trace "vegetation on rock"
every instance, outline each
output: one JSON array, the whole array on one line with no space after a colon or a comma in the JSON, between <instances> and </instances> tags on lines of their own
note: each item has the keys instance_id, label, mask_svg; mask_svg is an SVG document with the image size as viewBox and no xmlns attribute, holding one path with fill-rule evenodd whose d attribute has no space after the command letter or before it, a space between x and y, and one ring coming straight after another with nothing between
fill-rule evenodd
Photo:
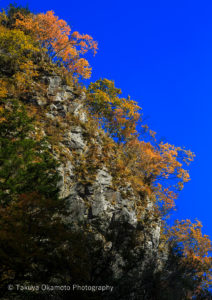
<instances>
[{"instance_id":1,"label":"vegetation on rock","mask_svg":"<svg viewBox=\"0 0 212 300\"><path fill-rule=\"evenodd\" d=\"M72 32L69 24L55 16L53 11L33 15L27 8L11 6L0 14L0 247L0 278L1 296L8 296L7 285L19 283L34 284L57 282L68 283L75 281L93 283L94 278L101 280L104 276L101 266L92 266L91 261L91 249L103 259L105 263L110 262L108 257L92 234L92 226L83 223L81 232L73 229L75 225L67 223L69 212L66 199L60 197L59 184L61 180L59 173L60 163L69 159L75 168L73 175L79 195L89 194L91 185L96 179L98 170L105 166L112 177L111 190L122 192L122 200L133 195L136 218L142 230L148 232L147 224L154 219L162 221L160 244L158 250L163 265L160 270L148 269L143 276L143 284L137 294L143 299L210 299L212 261L210 256L211 242L208 236L202 234L200 221L193 223L189 220L179 221L172 227L167 229L166 218L174 207L178 192L190 179L187 167L194 158L194 154L189 150L162 142L158 143L154 133L142 121L141 107L129 97L125 98L121 97L121 91L111 80L102 79L90 84L82 101L87 115L87 122L83 122L69 111L71 93L78 97L84 90L77 81L78 77L89 78L91 74L91 68L84 56L88 51L97 52L97 44L91 36ZM61 112L61 98L55 100L46 81L47 75L61 78L61 83L56 90L64 98L66 113ZM60 142L66 139L64 144L71 143L66 137L73 126L71 134L76 137L74 143L67 149ZM50 109L56 109L57 113L53 117L48 115ZM94 267L98 268L100 275L96 276ZM84 152L76 145L82 143ZM81 135L85 137L86 143L81 142ZM16 293L12 297L27 296ZM121 294L113 299L124 299ZM115 200L111 198L111 205L115 205ZM123 290L131 288L126 284ZM66 299L63 294L59 299ZM149 201L152 206L148 208ZM90 219L94 218L91 213ZM64 90L65 85L69 87Z\"/></svg>"}]
</instances>

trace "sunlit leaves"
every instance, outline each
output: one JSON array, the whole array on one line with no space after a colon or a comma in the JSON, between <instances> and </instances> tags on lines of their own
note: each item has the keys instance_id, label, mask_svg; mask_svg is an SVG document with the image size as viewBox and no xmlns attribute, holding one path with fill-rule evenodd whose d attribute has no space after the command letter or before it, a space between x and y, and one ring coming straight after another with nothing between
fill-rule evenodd
<instances>
[{"instance_id":1,"label":"sunlit leaves","mask_svg":"<svg viewBox=\"0 0 212 300\"><path fill-rule=\"evenodd\" d=\"M125 141L131 138L137 134L136 125L140 117L139 111L141 108L137 104L137 103L129 98L120 98L121 90L115 87L114 82L106 79L102 79L90 84L88 90L88 104L90 112L96 117L101 124L104 129L109 133L111 137L115 138L118 143Z\"/></svg>"},{"instance_id":2,"label":"sunlit leaves","mask_svg":"<svg viewBox=\"0 0 212 300\"><path fill-rule=\"evenodd\" d=\"M190 180L189 174L185 167L193 160L194 156L192 152L179 147L176 147L167 143L157 143L154 131L149 130L148 126L142 124L141 113L141 109L136 102L129 98L121 98L121 90L115 87L114 82L107 79L100 79L95 82L90 84L88 89L87 98L88 109L93 116L116 142L119 144L119 148L122 152L121 159L117 159L117 170L118 174L124 173L137 191L147 192L150 197L153 192L157 199L160 208L161 206L164 214L175 206L175 201L177 197L177 191L183 188L184 183ZM143 132L137 129L141 126ZM131 171L131 176L128 175ZM145 137L143 135L144 131Z\"/></svg>"},{"instance_id":3,"label":"sunlit leaves","mask_svg":"<svg viewBox=\"0 0 212 300\"><path fill-rule=\"evenodd\" d=\"M38 49L30 36L25 34L24 32L18 29L9 29L1 25L0 28L0 44L1 54L7 54L9 53L10 55L18 60L24 57L29 55L34 51L38 51Z\"/></svg>"},{"instance_id":4,"label":"sunlit leaves","mask_svg":"<svg viewBox=\"0 0 212 300\"><path fill-rule=\"evenodd\" d=\"M1 79L0 80L0 98L5 98L6 97L8 92L7 87L7 82L5 80Z\"/></svg>"},{"instance_id":5,"label":"sunlit leaves","mask_svg":"<svg viewBox=\"0 0 212 300\"><path fill-rule=\"evenodd\" d=\"M64 65L71 72L76 75L80 75L84 78L89 78L91 73L91 68L87 60L80 56L85 54L91 50L95 54L97 50L97 44L92 37L86 34L80 34L76 31L71 34L71 29L69 25L63 20L54 15L54 11L49 11L45 14L41 13L36 15L32 14L26 15L17 14L16 25L15 23L16 28L20 28L22 30L26 33L31 35L35 40L39 42L41 46L47 49L48 55L55 61L57 61Z\"/></svg>"},{"instance_id":6,"label":"sunlit leaves","mask_svg":"<svg viewBox=\"0 0 212 300\"><path fill-rule=\"evenodd\" d=\"M191 266L196 276L200 282L200 287L205 288L209 288L212 284L212 278L211 274L212 268L212 259L209 255L212 250L211 242L209 236L203 235L202 230L202 225L200 221L196 220L196 222L192 223L191 220L185 220L179 221L177 220L175 224L169 231L169 237L171 241L176 242L179 246L183 254L182 261L183 264L187 263Z\"/></svg>"}]
</instances>

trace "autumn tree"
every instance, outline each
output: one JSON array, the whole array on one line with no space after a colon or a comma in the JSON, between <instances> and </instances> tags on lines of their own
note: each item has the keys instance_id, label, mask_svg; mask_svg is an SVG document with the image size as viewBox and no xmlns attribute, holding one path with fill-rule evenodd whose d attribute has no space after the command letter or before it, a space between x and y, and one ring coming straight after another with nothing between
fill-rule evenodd
<instances>
[{"instance_id":1,"label":"autumn tree","mask_svg":"<svg viewBox=\"0 0 212 300\"><path fill-rule=\"evenodd\" d=\"M29 10L28 6L23 6L15 4L9 4L9 5L6 10L3 10L4 19L3 17L2 21L3 25L9 28L12 28L16 21L16 15L19 13L24 16L30 14L30 10Z\"/></svg>"},{"instance_id":2,"label":"autumn tree","mask_svg":"<svg viewBox=\"0 0 212 300\"><path fill-rule=\"evenodd\" d=\"M38 89L39 84L35 82L38 76L36 58L42 51L38 46L36 42L28 35L27 35L22 31L18 29L13 28L9 28L5 26L3 20L8 17L3 12L0 16L0 74L1 80L0 95L3 97L10 95L18 97L25 94L25 96L31 91L32 94L32 85L34 90Z\"/></svg>"},{"instance_id":3,"label":"autumn tree","mask_svg":"<svg viewBox=\"0 0 212 300\"><path fill-rule=\"evenodd\" d=\"M89 85L87 93L87 101L88 109L94 119L96 119L104 130L118 143L120 152L117 158L116 171L119 175L121 170L124 175L132 184L135 189L139 192L147 193L150 196L154 194L158 203L158 207L162 210L164 214L174 207L177 196L177 191L183 188L183 184L189 181L189 174L185 167L193 160L194 155L191 151L165 143L157 143L154 132L148 129L146 125L142 123L141 109L136 102L129 98L121 98L121 90L115 87L114 82L106 79L101 79Z\"/></svg>"},{"instance_id":4,"label":"autumn tree","mask_svg":"<svg viewBox=\"0 0 212 300\"><path fill-rule=\"evenodd\" d=\"M178 219L172 227L166 226L161 234L160 249L162 258L165 252L165 257L162 268L153 276L152 287L150 293L153 299L170 300L179 300L183 299L192 300L196 300L201 299L208 300L212 298L211 288L212 284L211 278L212 262L210 254L211 250L211 242L208 236L202 233L202 224L197 220L193 223L189 220L184 220L178 221Z\"/></svg>"},{"instance_id":5,"label":"autumn tree","mask_svg":"<svg viewBox=\"0 0 212 300\"><path fill-rule=\"evenodd\" d=\"M79 32L75 31L71 33L71 28L64 20L60 19L55 15L53 11L48 11L47 13L33 14L23 14L20 10L16 15L16 21L14 26L34 38L34 40L38 42L42 48L46 50L48 55L53 61L58 63L59 65L64 66L71 73L78 76L82 76L84 78L89 78L91 74L91 68L88 62L85 58L81 58L89 51L93 51L94 54L96 54L97 48L97 44L92 37L86 34L80 34Z\"/></svg>"},{"instance_id":6,"label":"autumn tree","mask_svg":"<svg viewBox=\"0 0 212 300\"><path fill-rule=\"evenodd\" d=\"M202 300L208 300L212 298L211 288L206 288L201 285L202 279L201 277L197 276L197 269L199 268L198 264L194 264L190 261L184 259L182 248L177 242L171 242L173 243L167 244L166 255L164 259L162 268L155 273L154 272L154 267L146 279L146 291L145 295L148 295L148 299L163 300ZM163 254L161 258L163 260Z\"/></svg>"},{"instance_id":7,"label":"autumn tree","mask_svg":"<svg viewBox=\"0 0 212 300\"><path fill-rule=\"evenodd\" d=\"M33 52L38 52L38 48L33 40L29 35L25 35L25 33L19 29L9 29L6 27L2 25L0 25L0 34L1 64L2 68L1 70L1 74L8 74L8 72L11 72L11 67L13 72L17 69L19 64L25 62L32 57ZM6 66L6 62L8 64L6 70L4 70Z\"/></svg>"},{"instance_id":8,"label":"autumn tree","mask_svg":"<svg viewBox=\"0 0 212 300\"><path fill-rule=\"evenodd\" d=\"M150 193L154 193L160 207L162 205L163 214L167 212L175 206L175 201L178 191L182 189L185 182L188 182L190 179L187 167L194 157L194 155L191 151L162 142L160 143L143 141L138 139L130 140L126 145L123 146L125 151L130 155L130 159L129 163L131 167L132 173L141 187L149 186L151 189Z\"/></svg>"},{"instance_id":9,"label":"autumn tree","mask_svg":"<svg viewBox=\"0 0 212 300\"><path fill-rule=\"evenodd\" d=\"M115 139L118 143L123 142L137 135L136 126L141 116L139 112L140 108L135 101L131 100L129 96L126 100L126 98L121 98L120 96L122 93L121 89L116 88L113 81L106 79L100 79L95 82L90 84L88 88L88 97L87 102L90 113L98 120L104 129L108 132L111 137Z\"/></svg>"},{"instance_id":10,"label":"autumn tree","mask_svg":"<svg viewBox=\"0 0 212 300\"><path fill-rule=\"evenodd\" d=\"M201 293L202 290L206 290L212 287L212 278L211 274L212 268L212 259L209 255L212 249L211 242L209 236L202 234L202 225L200 221L196 220L196 222L192 223L191 220L185 220L179 221L177 220L174 226L170 228L169 233L170 241L174 242L178 244L182 252L182 263L189 264L192 270L195 274L193 277L197 283L196 287L195 294Z\"/></svg>"}]
</instances>

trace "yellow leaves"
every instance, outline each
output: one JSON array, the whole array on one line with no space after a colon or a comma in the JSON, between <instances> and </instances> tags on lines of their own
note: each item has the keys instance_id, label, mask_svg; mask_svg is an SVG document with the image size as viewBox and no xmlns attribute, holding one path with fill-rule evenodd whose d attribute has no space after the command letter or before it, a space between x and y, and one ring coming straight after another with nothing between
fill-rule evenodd
<instances>
[{"instance_id":1,"label":"yellow leaves","mask_svg":"<svg viewBox=\"0 0 212 300\"><path fill-rule=\"evenodd\" d=\"M73 32L71 35L71 29L69 25L64 21L55 16L53 11L47 11L46 15L42 13L35 15L31 14L24 16L19 13L17 17L15 26L26 32L31 34L35 40L39 42L41 46L46 48L48 53L51 57L60 61L62 59L64 64L70 72L78 76L80 75L84 78L89 78L91 74L91 68L87 60L79 56L86 54L90 49L95 55L97 50L97 44L90 35L82 35L77 32Z\"/></svg>"},{"instance_id":2,"label":"yellow leaves","mask_svg":"<svg viewBox=\"0 0 212 300\"><path fill-rule=\"evenodd\" d=\"M29 53L34 51L38 51L38 49L34 44L30 36L25 35L24 32L18 29L9 29L1 25L0 26L0 47L4 54L5 51L5 54L11 54L9 55L14 56L18 59L22 57L23 56L24 58L24 53L28 52Z\"/></svg>"},{"instance_id":3,"label":"yellow leaves","mask_svg":"<svg viewBox=\"0 0 212 300\"><path fill-rule=\"evenodd\" d=\"M100 79L95 82L90 84L88 90L88 103L91 114L96 117L110 135L111 136L117 138L117 142L119 142L130 139L137 133L136 128L136 124L139 120L140 116L139 110L141 109L134 100L131 100L129 96L127 99L123 98L119 98L120 93L121 95L121 90L115 87L114 82L107 79Z\"/></svg>"},{"instance_id":4,"label":"yellow leaves","mask_svg":"<svg viewBox=\"0 0 212 300\"><path fill-rule=\"evenodd\" d=\"M32 61L30 60L26 61L28 62L24 62L20 64L20 71L21 71L26 74L28 75L26 76L34 77L39 75L37 71L36 72L36 67Z\"/></svg>"},{"instance_id":5,"label":"yellow leaves","mask_svg":"<svg viewBox=\"0 0 212 300\"><path fill-rule=\"evenodd\" d=\"M2 123L6 121L5 117L4 116L4 107L2 106L0 106L0 123Z\"/></svg>"},{"instance_id":6,"label":"yellow leaves","mask_svg":"<svg viewBox=\"0 0 212 300\"><path fill-rule=\"evenodd\" d=\"M0 80L0 98L5 98L6 97L8 92L7 87L7 82L5 80L1 79Z\"/></svg>"},{"instance_id":7,"label":"yellow leaves","mask_svg":"<svg viewBox=\"0 0 212 300\"><path fill-rule=\"evenodd\" d=\"M21 93L25 93L31 90L33 85L33 81L34 77L38 76L38 73L34 64L31 60L29 60L26 62L21 63L19 67L19 71L15 73L13 77L15 81L15 84L19 91L21 91Z\"/></svg>"},{"instance_id":8,"label":"yellow leaves","mask_svg":"<svg viewBox=\"0 0 212 300\"><path fill-rule=\"evenodd\" d=\"M126 176L134 187L136 191L143 191L149 194L150 192L156 195L160 208L163 207L163 214L174 208L177 195L177 191L183 188L184 183L190 180L188 171L183 166L187 165L193 160L194 156L192 152L168 143L162 143L158 144L155 137L155 132L150 130L146 125L140 124L143 131L148 137L143 137L137 129L138 122L141 121L140 108L135 101L131 100L129 96L126 98L120 98L121 90L116 88L113 81L106 79L101 79L89 85L87 101L90 111L94 118L98 120L102 126L117 143L123 154L121 158L123 164L117 159L117 172L121 177L125 166Z\"/></svg>"},{"instance_id":9,"label":"yellow leaves","mask_svg":"<svg viewBox=\"0 0 212 300\"><path fill-rule=\"evenodd\" d=\"M33 63L31 59L34 53L39 50L30 36L28 36L22 31L18 29L10 29L0 25L0 40L1 58L6 64L9 58L10 63L7 68L7 70L11 75L12 80L13 78L14 86L7 78L7 82L1 79L0 82L0 97L5 98L9 92L17 96L19 91L23 93L29 90L30 81L37 73L35 72Z\"/></svg>"}]
</instances>

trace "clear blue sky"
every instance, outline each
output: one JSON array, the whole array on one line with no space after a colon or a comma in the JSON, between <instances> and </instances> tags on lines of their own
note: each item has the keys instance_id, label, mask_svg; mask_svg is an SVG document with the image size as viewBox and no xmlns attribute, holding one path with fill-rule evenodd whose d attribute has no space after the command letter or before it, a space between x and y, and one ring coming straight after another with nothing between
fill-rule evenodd
<instances>
[{"instance_id":1,"label":"clear blue sky","mask_svg":"<svg viewBox=\"0 0 212 300\"><path fill-rule=\"evenodd\" d=\"M179 146L184 146L196 153L196 158L190 169L191 181L187 183L177 202L178 211L174 216L181 219L189 218L201 220L204 226L204 232L212 237L212 142L211 126L212 103L212 1L189 1L185 0L171 1L151 1L133 0L129 1L113 0L104 1L84 0L79 1L65 0L49 1L33 0L23 1L15 1L20 5L29 4L29 8L35 12L44 12L48 10L54 10L59 17L65 19L71 25L73 30L92 35L99 43L99 51L95 58L90 61L93 68L92 82L101 77L114 80L117 87L121 88L125 96L129 94L141 105L149 126L157 132L159 137L165 138L169 142ZM6 7L11 1L0 0L0 7Z\"/></svg>"}]
</instances>

